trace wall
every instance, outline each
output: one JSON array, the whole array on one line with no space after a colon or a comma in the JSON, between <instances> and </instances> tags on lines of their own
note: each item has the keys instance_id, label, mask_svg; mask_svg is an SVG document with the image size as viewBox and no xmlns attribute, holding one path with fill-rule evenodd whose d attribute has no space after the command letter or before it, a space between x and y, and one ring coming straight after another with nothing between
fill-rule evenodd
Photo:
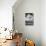
<instances>
[{"instance_id":1,"label":"wall","mask_svg":"<svg viewBox=\"0 0 46 46\"><path fill-rule=\"evenodd\" d=\"M10 29L12 28L12 8L13 4L17 1L15 0L0 0L0 27L6 27Z\"/></svg>"},{"instance_id":2,"label":"wall","mask_svg":"<svg viewBox=\"0 0 46 46\"><path fill-rule=\"evenodd\" d=\"M46 0L42 0L41 5L41 34L42 42L42 46L46 46Z\"/></svg>"},{"instance_id":3,"label":"wall","mask_svg":"<svg viewBox=\"0 0 46 46\"><path fill-rule=\"evenodd\" d=\"M15 28L19 31L17 32L22 32L23 33L23 37L26 38L34 40L36 44L36 46L41 46L41 0L23 0L18 6L17 4L17 8L15 4L13 7L13 10L15 22L14 21L15 24ZM26 26L25 23L25 13L32 13L33 11L34 15L34 25L32 26Z\"/></svg>"}]
</instances>

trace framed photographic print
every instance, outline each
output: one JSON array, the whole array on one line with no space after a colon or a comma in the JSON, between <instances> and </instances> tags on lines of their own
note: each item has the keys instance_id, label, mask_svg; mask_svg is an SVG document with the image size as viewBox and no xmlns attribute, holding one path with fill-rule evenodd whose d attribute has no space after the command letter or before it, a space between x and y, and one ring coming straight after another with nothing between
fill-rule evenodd
<instances>
[{"instance_id":1,"label":"framed photographic print","mask_svg":"<svg viewBox=\"0 0 46 46\"><path fill-rule=\"evenodd\" d=\"M26 25L34 25L34 14L32 13L25 13L25 19L26 17L25 24Z\"/></svg>"}]
</instances>

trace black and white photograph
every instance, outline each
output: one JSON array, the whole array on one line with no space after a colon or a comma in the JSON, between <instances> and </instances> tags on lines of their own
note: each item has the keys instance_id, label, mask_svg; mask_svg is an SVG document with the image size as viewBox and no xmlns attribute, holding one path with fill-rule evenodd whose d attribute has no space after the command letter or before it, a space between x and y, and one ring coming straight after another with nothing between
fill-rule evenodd
<instances>
[{"instance_id":1,"label":"black and white photograph","mask_svg":"<svg viewBox=\"0 0 46 46\"><path fill-rule=\"evenodd\" d=\"M25 19L26 17L25 24L26 25L34 25L34 14L32 13L25 13Z\"/></svg>"}]
</instances>

